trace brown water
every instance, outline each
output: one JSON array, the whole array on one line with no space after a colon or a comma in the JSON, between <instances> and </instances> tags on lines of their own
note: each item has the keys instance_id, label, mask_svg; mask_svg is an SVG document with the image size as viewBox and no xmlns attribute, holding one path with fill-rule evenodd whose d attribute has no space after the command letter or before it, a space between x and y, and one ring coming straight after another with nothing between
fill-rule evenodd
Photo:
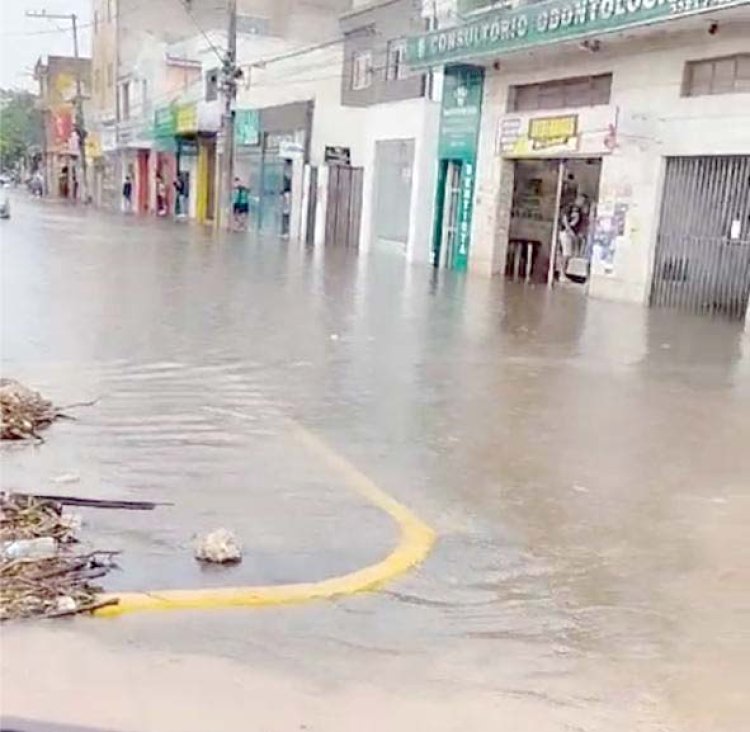
<instances>
[{"instance_id":1,"label":"brown water","mask_svg":"<svg viewBox=\"0 0 750 732\"><path fill-rule=\"evenodd\" d=\"M183 672L203 656L256 684L258 668L287 686L290 700L303 689L328 699L326 710L305 712L324 729L413 729L417 718L426 730L457 729L746 731L750 658L749 522L750 516L750 339L734 324L584 299L569 291L552 293L406 266L396 253L312 252L290 243L232 238L217 243L195 228L19 202L2 231L2 372L42 389L59 403L102 397L76 421L53 426L43 447L4 449L3 484L173 501L174 506L148 515L87 515L92 536L124 549L123 572L113 578L113 587L156 588L320 579L379 559L394 544L394 527L291 444L279 418L291 415L319 434L438 531L439 543L423 568L374 595L285 610L138 617L75 624L82 644L99 660L130 654L179 658ZM229 574L200 572L188 552L192 533L220 523L233 525L248 546L247 560ZM81 478L75 485L56 485L52 478L71 471ZM14 711L30 715L19 682ZM374 698L360 701L356 691L364 686ZM26 630L12 639L23 650ZM69 643L61 633L44 643Z\"/></svg>"}]
</instances>

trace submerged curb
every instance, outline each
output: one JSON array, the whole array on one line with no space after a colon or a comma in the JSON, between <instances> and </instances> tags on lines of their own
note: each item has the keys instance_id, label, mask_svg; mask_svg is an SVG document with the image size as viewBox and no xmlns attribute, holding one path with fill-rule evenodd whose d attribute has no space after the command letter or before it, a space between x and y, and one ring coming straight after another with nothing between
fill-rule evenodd
<instances>
[{"instance_id":1,"label":"submerged curb","mask_svg":"<svg viewBox=\"0 0 750 732\"><path fill-rule=\"evenodd\" d=\"M133 612L268 606L294 604L334 598L374 590L419 564L427 557L435 540L435 532L407 508L385 492L351 463L313 433L299 424L290 421L291 430L302 444L324 462L343 476L350 488L391 517L400 529L399 542L393 551L381 561L350 573L316 582L261 586L244 586L206 589L170 590L135 593L120 593L110 596L119 598L119 604L102 608L95 615L102 617L111 617Z\"/></svg>"}]
</instances>

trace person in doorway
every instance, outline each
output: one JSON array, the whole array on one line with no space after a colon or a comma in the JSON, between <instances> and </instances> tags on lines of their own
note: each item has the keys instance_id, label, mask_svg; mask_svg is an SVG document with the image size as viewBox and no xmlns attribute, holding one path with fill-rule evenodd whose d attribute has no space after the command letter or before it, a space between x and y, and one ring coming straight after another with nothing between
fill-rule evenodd
<instances>
[{"instance_id":1,"label":"person in doorway","mask_svg":"<svg viewBox=\"0 0 750 732\"><path fill-rule=\"evenodd\" d=\"M174 182L175 198L175 214L177 218L184 217L187 213L186 209L187 189L185 177L179 172Z\"/></svg>"},{"instance_id":2,"label":"person in doorway","mask_svg":"<svg viewBox=\"0 0 750 732\"><path fill-rule=\"evenodd\" d=\"M123 211L126 213L132 213L132 194L133 190L132 185L132 181L130 175L126 175L124 180L122 189L123 205Z\"/></svg>"},{"instance_id":3,"label":"person in doorway","mask_svg":"<svg viewBox=\"0 0 750 732\"><path fill-rule=\"evenodd\" d=\"M579 256L583 251L588 223L588 197L584 194L579 194L567 208L563 210L561 219L560 238L561 259L559 271L561 275L565 275L571 257Z\"/></svg>"},{"instance_id":4,"label":"person in doorway","mask_svg":"<svg viewBox=\"0 0 750 732\"><path fill-rule=\"evenodd\" d=\"M162 177L161 173L158 173L156 180L156 198L157 216L165 216L167 213L167 209L166 186Z\"/></svg>"},{"instance_id":5,"label":"person in doorway","mask_svg":"<svg viewBox=\"0 0 750 732\"><path fill-rule=\"evenodd\" d=\"M291 160L285 160L284 167L282 190L281 213L281 237L288 238L290 234L291 204L292 204L292 174L293 172Z\"/></svg>"},{"instance_id":6,"label":"person in doorway","mask_svg":"<svg viewBox=\"0 0 750 732\"><path fill-rule=\"evenodd\" d=\"M241 231L247 229L247 222L249 211L249 189L242 184L241 180L237 177L234 182L232 198L233 220L233 227L235 231Z\"/></svg>"}]
</instances>

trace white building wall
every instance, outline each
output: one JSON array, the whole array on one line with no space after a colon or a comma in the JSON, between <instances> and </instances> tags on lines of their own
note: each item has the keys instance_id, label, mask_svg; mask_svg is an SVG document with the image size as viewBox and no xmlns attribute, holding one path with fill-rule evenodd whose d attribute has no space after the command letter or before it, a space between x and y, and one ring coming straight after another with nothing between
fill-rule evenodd
<instances>
[{"instance_id":1,"label":"white building wall","mask_svg":"<svg viewBox=\"0 0 750 732\"><path fill-rule=\"evenodd\" d=\"M304 53L289 59L269 63L263 68L251 67L248 81L238 90L237 107L259 109L301 101L313 101L314 107L310 147L310 164L322 165L325 145L339 145L351 148L353 157L352 165L362 165L361 149L363 109L341 106L341 79L343 56L343 49L340 44ZM274 51L254 49L255 57L266 58L299 50L298 46L276 44ZM239 56L241 63L252 63L243 56Z\"/></svg>"},{"instance_id":2,"label":"white building wall","mask_svg":"<svg viewBox=\"0 0 750 732\"><path fill-rule=\"evenodd\" d=\"M498 121L506 112L509 86L591 74L613 72L611 103L619 108L617 146L611 155L604 155L599 200L613 199L628 205L625 234L618 238L612 274L593 271L590 292L594 296L644 302L648 295L658 220L665 157L680 155L750 154L750 93L687 97L680 96L686 61L748 52L747 27L727 28L707 43L705 32L659 37L659 41L634 39L594 55L575 49L560 52L555 56L536 54L536 59L521 55L501 63L500 70L487 69L479 144L478 175L469 265L473 271L489 275L504 269L506 238L512 195L512 161L501 159L496 150ZM564 114L566 110L546 110L540 114Z\"/></svg>"},{"instance_id":3,"label":"white building wall","mask_svg":"<svg viewBox=\"0 0 750 732\"><path fill-rule=\"evenodd\" d=\"M309 44L278 38L252 36L238 38L238 63L245 68L245 77L238 87L237 108L260 109L302 101L313 101L314 107L310 146L310 165L324 166L325 146L341 146L351 148L351 165L364 168L362 217L360 247L366 250L372 243L372 215L376 140L415 139L415 147L407 257L415 260L428 261L430 253L437 158L437 141L439 121L439 104L422 98L362 107L341 106L341 76L343 72L343 44L335 44L308 52ZM205 70L215 66L215 59L204 38L196 37L170 48L170 52L201 61ZM215 32L210 35L215 45L222 46L222 33ZM293 206L295 211L300 207L305 191L299 191ZM326 178L320 175L317 196L322 196ZM277 57L304 51L285 60ZM276 58L259 67L254 63ZM317 225L322 226L319 215Z\"/></svg>"},{"instance_id":4,"label":"white building wall","mask_svg":"<svg viewBox=\"0 0 750 732\"><path fill-rule=\"evenodd\" d=\"M365 108L364 133L362 148L364 171L362 215L360 245L365 250L371 247L375 240L375 223L374 219L376 163L376 141L413 139L415 144L410 207L408 240L406 246L407 259L418 261L429 261L430 251L437 163L437 142L439 122L439 104L422 98L375 105Z\"/></svg>"}]
</instances>

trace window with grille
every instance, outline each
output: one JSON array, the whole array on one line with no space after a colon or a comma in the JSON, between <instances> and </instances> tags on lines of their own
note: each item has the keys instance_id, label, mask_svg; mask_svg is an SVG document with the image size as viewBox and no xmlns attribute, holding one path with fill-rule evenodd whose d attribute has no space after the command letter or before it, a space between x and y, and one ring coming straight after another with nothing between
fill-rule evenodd
<instances>
[{"instance_id":1,"label":"window with grille","mask_svg":"<svg viewBox=\"0 0 750 732\"><path fill-rule=\"evenodd\" d=\"M352 90L362 90L368 88L372 82L372 55L371 51L355 52L352 58L352 73L351 86Z\"/></svg>"},{"instance_id":2,"label":"window with grille","mask_svg":"<svg viewBox=\"0 0 750 732\"><path fill-rule=\"evenodd\" d=\"M509 111L524 112L563 108L574 108L609 104L611 95L612 73L592 76L574 77L532 84L512 86L509 101Z\"/></svg>"},{"instance_id":3,"label":"window with grille","mask_svg":"<svg viewBox=\"0 0 750 732\"><path fill-rule=\"evenodd\" d=\"M738 54L733 56L693 61L686 63L683 91L683 96L697 96L745 92L750 94L750 54Z\"/></svg>"},{"instance_id":4,"label":"window with grille","mask_svg":"<svg viewBox=\"0 0 750 732\"><path fill-rule=\"evenodd\" d=\"M207 71L205 75L205 101L213 101L218 99L219 91L219 68L214 68Z\"/></svg>"},{"instance_id":5,"label":"window with grille","mask_svg":"<svg viewBox=\"0 0 750 732\"><path fill-rule=\"evenodd\" d=\"M408 68L406 60L406 39L389 41L387 49L387 58L386 79L390 81L395 81L407 78L408 74Z\"/></svg>"}]
</instances>

